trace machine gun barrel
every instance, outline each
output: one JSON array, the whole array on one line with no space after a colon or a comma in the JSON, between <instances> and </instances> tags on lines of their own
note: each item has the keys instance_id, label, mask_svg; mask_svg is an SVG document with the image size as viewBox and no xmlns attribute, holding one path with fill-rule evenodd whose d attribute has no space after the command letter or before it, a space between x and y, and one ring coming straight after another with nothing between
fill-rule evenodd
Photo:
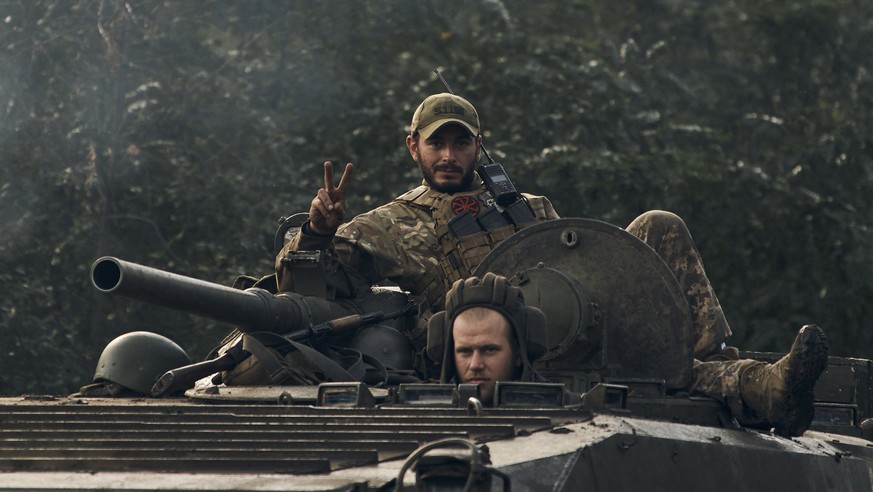
<instances>
[{"instance_id":1,"label":"machine gun barrel","mask_svg":"<svg viewBox=\"0 0 873 492\"><path fill-rule=\"evenodd\" d=\"M283 333L307 328L313 324L345 315L348 311L321 300L306 298L292 293L274 294L262 289L249 289L244 291L149 267L111 257L102 257L93 264L91 271L91 281L98 290L190 313L234 325L242 332L267 331Z\"/></svg>"},{"instance_id":2,"label":"machine gun barrel","mask_svg":"<svg viewBox=\"0 0 873 492\"><path fill-rule=\"evenodd\" d=\"M233 369L240 362L250 354L243 350L241 341L233 345L222 355L215 358L169 370L160 377L152 387L151 392L152 396L160 396L169 395L193 387L197 380L219 372Z\"/></svg>"}]
</instances>

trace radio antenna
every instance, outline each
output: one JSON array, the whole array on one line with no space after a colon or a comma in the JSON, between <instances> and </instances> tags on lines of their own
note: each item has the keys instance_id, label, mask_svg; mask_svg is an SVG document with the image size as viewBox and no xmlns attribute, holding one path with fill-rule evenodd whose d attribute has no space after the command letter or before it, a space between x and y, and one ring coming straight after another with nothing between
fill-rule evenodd
<instances>
[{"instance_id":1,"label":"radio antenna","mask_svg":"<svg viewBox=\"0 0 873 492\"><path fill-rule=\"evenodd\" d=\"M454 91L451 88L445 79L440 72L436 67L433 71L444 85L450 94L455 95ZM488 162L493 164L495 162L485 148L483 144L480 143L480 147Z\"/></svg>"},{"instance_id":2,"label":"radio antenna","mask_svg":"<svg viewBox=\"0 0 873 492\"><path fill-rule=\"evenodd\" d=\"M435 68L434 71L440 80L444 85L448 91L450 93L454 95L454 92L449 85L445 79L437 68Z\"/></svg>"}]
</instances>

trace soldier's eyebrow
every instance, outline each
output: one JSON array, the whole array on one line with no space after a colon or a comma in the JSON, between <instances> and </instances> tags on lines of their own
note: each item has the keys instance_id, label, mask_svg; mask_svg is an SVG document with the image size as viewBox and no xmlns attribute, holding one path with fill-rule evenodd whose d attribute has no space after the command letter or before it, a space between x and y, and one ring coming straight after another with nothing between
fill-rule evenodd
<instances>
[{"instance_id":1,"label":"soldier's eyebrow","mask_svg":"<svg viewBox=\"0 0 873 492\"><path fill-rule=\"evenodd\" d=\"M475 349L481 350L490 349L501 348L501 345L497 343L483 343L485 344L471 345L455 345L455 351L462 350L477 350Z\"/></svg>"}]
</instances>

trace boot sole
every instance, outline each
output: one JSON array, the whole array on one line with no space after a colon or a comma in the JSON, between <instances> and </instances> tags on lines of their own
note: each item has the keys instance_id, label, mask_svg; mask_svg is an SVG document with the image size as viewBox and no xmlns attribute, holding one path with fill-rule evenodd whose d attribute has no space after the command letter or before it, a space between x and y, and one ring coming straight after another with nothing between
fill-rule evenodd
<instances>
[{"instance_id":1,"label":"boot sole","mask_svg":"<svg viewBox=\"0 0 873 492\"><path fill-rule=\"evenodd\" d=\"M802 434L811 424L814 414L814 398L813 389L818 379L827 367L828 359L828 346L826 336L821 328L815 325L806 325L801 330L791 350L791 363L787 369L786 382L790 389L784 406L785 414L784 425L777 426L776 431L781 435L797 436Z\"/></svg>"}]
</instances>

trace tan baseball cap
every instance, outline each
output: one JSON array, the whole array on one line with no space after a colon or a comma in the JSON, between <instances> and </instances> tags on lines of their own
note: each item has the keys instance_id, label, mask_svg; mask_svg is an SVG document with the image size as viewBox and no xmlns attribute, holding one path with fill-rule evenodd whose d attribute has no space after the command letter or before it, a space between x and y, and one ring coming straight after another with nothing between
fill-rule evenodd
<instances>
[{"instance_id":1,"label":"tan baseball cap","mask_svg":"<svg viewBox=\"0 0 873 492\"><path fill-rule=\"evenodd\" d=\"M418 132L423 140L427 139L438 129L447 123L457 123L462 125L474 136L479 135L479 118L476 110L469 101L461 97L448 93L441 93L429 96L419 105L414 114L411 125L411 134Z\"/></svg>"}]
</instances>

